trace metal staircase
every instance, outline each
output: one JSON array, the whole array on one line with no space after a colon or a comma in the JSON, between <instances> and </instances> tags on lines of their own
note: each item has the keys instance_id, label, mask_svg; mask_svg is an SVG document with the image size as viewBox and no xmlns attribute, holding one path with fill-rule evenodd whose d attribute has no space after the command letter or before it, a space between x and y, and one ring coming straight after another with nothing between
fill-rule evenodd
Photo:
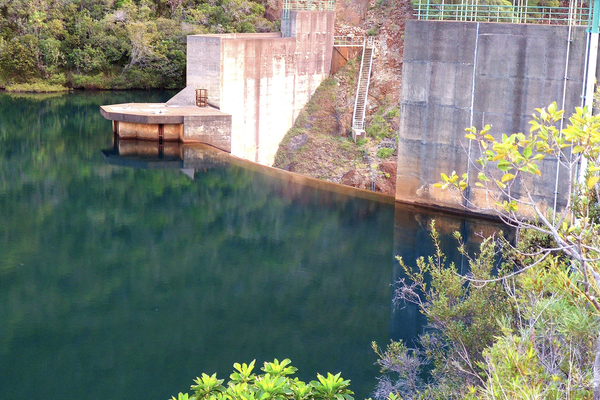
<instances>
[{"instance_id":1,"label":"metal staircase","mask_svg":"<svg viewBox=\"0 0 600 400\"><path fill-rule=\"evenodd\" d=\"M371 37L364 39L363 52L355 102L352 126L352 132L353 140L355 141L359 138L365 138L365 118L368 92L373 61L374 47L374 39Z\"/></svg>"}]
</instances>

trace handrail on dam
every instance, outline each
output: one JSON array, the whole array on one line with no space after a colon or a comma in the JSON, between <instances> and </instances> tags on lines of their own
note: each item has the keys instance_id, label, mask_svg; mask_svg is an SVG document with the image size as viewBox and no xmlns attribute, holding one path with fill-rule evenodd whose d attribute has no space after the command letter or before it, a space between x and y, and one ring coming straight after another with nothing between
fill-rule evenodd
<instances>
[{"instance_id":1,"label":"handrail on dam","mask_svg":"<svg viewBox=\"0 0 600 400\"><path fill-rule=\"evenodd\" d=\"M418 0L413 2L414 14L419 20L442 20L488 22L549 24L554 25L588 25L591 17L591 6L589 1L577 0L572 1L573 4L569 7L529 6L527 0L517 0L519 4L480 4L478 0L460 0L460 3L454 3L447 0Z\"/></svg>"},{"instance_id":2,"label":"handrail on dam","mask_svg":"<svg viewBox=\"0 0 600 400\"><path fill-rule=\"evenodd\" d=\"M290 31L291 27L289 22L290 16L290 11L334 11L335 0L283 0L283 4L281 17L282 37L289 37L291 32Z\"/></svg>"},{"instance_id":3,"label":"handrail on dam","mask_svg":"<svg viewBox=\"0 0 600 400\"><path fill-rule=\"evenodd\" d=\"M364 47L365 36L358 36L348 35L346 36L334 36L334 46L345 47Z\"/></svg>"}]
</instances>

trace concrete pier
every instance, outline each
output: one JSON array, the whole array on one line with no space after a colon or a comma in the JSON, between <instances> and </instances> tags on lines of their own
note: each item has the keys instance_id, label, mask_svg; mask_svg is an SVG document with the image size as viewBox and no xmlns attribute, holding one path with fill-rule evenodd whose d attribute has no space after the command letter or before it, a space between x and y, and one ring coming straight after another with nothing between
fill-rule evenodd
<instances>
[{"instance_id":1,"label":"concrete pier","mask_svg":"<svg viewBox=\"0 0 600 400\"><path fill-rule=\"evenodd\" d=\"M101 106L101 113L104 118L113 121L113 133L124 139L134 139L164 141L177 141L185 143L205 143L231 153L231 115L222 112L212 107L185 106L169 105L165 103L152 104L144 103L128 103L112 105Z\"/></svg>"}]
</instances>

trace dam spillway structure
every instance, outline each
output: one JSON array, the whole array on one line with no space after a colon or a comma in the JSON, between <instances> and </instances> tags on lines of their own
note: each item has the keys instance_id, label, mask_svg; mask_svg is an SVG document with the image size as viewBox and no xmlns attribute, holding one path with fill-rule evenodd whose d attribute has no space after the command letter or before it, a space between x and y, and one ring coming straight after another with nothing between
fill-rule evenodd
<instances>
[{"instance_id":1,"label":"dam spillway structure","mask_svg":"<svg viewBox=\"0 0 600 400\"><path fill-rule=\"evenodd\" d=\"M208 144L242 158L266 165L272 165L279 144L308 100L320 84L330 73L334 41L334 0L284 0L281 32L193 35L187 36L187 56L186 87L164 104L122 104L101 106L102 115L113 122L113 132L121 139L137 139ZM204 89L206 107L198 107L197 93Z\"/></svg>"},{"instance_id":2,"label":"dam spillway structure","mask_svg":"<svg viewBox=\"0 0 600 400\"><path fill-rule=\"evenodd\" d=\"M569 7L493 5L470 1L448 4L439 1L419 0L415 5L415 20L406 20L405 41L403 63L396 194L397 201L455 210L479 212L487 207L486 191L471 185L468 190L468 201L433 186L441 180L441 173L469 174L469 182L477 182L476 168L469 168L468 145L464 129L473 126L480 131L486 124L492 125L492 136L529 131L531 116L537 108L547 107L553 101L568 115L586 104L591 110L595 81L599 74L597 62L600 0L587 1L571 0ZM533 188L533 200L543 209L561 210L567 202L568 175L555 158L547 157L540 165L542 175Z\"/></svg>"}]
</instances>

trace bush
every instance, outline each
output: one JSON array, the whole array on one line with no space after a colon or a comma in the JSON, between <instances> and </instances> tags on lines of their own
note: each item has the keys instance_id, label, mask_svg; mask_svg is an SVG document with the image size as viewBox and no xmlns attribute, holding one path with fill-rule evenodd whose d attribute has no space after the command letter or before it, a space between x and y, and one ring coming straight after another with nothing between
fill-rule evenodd
<instances>
[{"instance_id":1,"label":"bush","mask_svg":"<svg viewBox=\"0 0 600 400\"><path fill-rule=\"evenodd\" d=\"M216 374L208 375L204 373L194 380L195 384L190 387L195 392L191 397L187 394L179 393L178 398L172 397L173 400L304 400L353 400L352 393L348 388L351 381L340 378L340 373L333 375L328 372L327 377L317 374L317 380L306 383L297 379L288 377L297 371L289 359L284 359L281 363L276 359L272 362L265 362L261 369L265 373L257 375L253 373L255 360L248 364L234 363L234 370L226 387L222 385L224 379L217 379Z\"/></svg>"},{"instance_id":2,"label":"bush","mask_svg":"<svg viewBox=\"0 0 600 400\"><path fill-rule=\"evenodd\" d=\"M466 254L463 244L459 245L459 251L469 259L470 273L468 279L459 275L454 265L444 266L445 256L440 250L436 232L432 224L432 235L438 252L432 257L418 259L416 273L399 260L408 278L400 280L394 302L405 301L417 304L428 320L429 329L418 338L418 349L411 349L401 342L392 342L383 352L374 344L383 375L375 393L375 399L386 399L391 392L405 398L456 398L488 400L497 399L561 399L566 398L591 399L596 337L600 324L581 289L583 279L563 256L551 255L532 268L527 256L553 245L536 231L522 230L516 250L501 239L504 261L496 276L511 276L504 279L495 279L495 262L499 247L490 237L482 243L479 256L472 259ZM425 372L429 372L429 381L422 379ZM511 273L513 268L522 269L519 274Z\"/></svg>"},{"instance_id":3,"label":"bush","mask_svg":"<svg viewBox=\"0 0 600 400\"><path fill-rule=\"evenodd\" d=\"M367 30L366 35L369 36L375 36L379 34L379 28L374 27Z\"/></svg>"},{"instance_id":4,"label":"bush","mask_svg":"<svg viewBox=\"0 0 600 400\"><path fill-rule=\"evenodd\" d=\"M33 92L38 93L51 92L55 92L68 91L69 89L62 85L58 84L54 84L42 82L35 82L31 83L23 83L17 84L7 85L5 89L9 92Z\"/></svg>"},{"instance_id":5,"label":"bush","mask_svg":"<svg viewBox=\"0 0 600 400\"><path fill-rule=\"evenodd\" d=\"M392 148L380 148L378 151L377 156L380 158L384 159L389 158L393 154L395 150Z\"/></svg>"}]
</instances>

